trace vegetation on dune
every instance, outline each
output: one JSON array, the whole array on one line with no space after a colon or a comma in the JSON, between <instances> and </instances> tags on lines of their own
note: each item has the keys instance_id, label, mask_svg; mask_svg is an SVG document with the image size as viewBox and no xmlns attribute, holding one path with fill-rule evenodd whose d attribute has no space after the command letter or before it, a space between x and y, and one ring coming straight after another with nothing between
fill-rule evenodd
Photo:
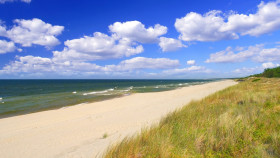
<instances>
[{"instance_id":1,"label":"vegetation on dune","mask_svg":"<svg viewBox=\"0 0 280 158\"><path fill-rule=\"evenodd\" d=\"M256 78L248 78L236 85L214 94L200 101L196 101L191 103L180 110L170 114L157 125L149 129L144 130L138 135L131 138L127 138L117 145L110 147L104 157L109 158L121 158L163 157L219 157L280 157L280 79L274 78L259 78L257 81Z\"/></svg>"},{"instance_id":2,"label":"vegetation on dune","mask_svg":"<svg viewBox=\"0 0 280 158\"><path fill-rule=\"evenodd\" d=\"M265 77L270 78L275 77L279 78L280 76L280 65L279 67L273 68L271 68L265 69L263 73L254 75L252 76L256 77Z\"/></svg>"},{"instance_id":3,"label":"vegetation on dune","mask_svg":"<svg viewBox=\"0 0 280 158\"><path fill-rule=\"evenodd\" d=\"M104 133L102 138L105 139L109 136L108 135L107 133Z\"/></svg>"}]
</instances>

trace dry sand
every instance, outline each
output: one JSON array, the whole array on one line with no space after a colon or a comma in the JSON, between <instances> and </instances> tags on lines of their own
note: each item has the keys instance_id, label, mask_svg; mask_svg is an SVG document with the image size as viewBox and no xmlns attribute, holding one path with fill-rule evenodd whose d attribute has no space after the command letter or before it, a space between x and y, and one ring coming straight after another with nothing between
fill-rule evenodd
<instances>
[{"instance_id":1,"label":"dry sand","mask_svg":"<svg viewBox=\"0 0 280 158\"><path fill-rule=\"evenodd\" d=\"M201 85L197 85L169 91L149 93L138 93L123 97L104 101L73 106L56 110L52 110L7 118L0 119L0 155L4 158L20 158L67 157L100 157L106 148L111 144L119 141L126 136L134 134L138 132L143 128L159 122L161 118L170 112L187 104L192 100L202 99L208 95L235 84L233 80L225 80ZM104 133L108 134L108 138L103 138Z\"/></svg>"}]
</instances>

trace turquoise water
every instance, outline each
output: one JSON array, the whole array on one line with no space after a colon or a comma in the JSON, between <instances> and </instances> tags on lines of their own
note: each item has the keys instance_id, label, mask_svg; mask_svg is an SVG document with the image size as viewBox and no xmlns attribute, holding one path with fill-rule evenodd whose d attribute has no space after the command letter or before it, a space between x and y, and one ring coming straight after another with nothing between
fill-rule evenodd
<instances>
[{"instance_id":1,"label":"turquoise water","mask_svg":"<svg viewBox=\"0 0 280 158\"><path fill-rule=\"evenodd\" d=\"M214 81L212 80L0 80L0 118L23 114L45 110L59 108L67 106L90 102L94 102L122 96L129 95L132 93L137 93L154 92L170 90L182 87Z\"/></svg>"}]
</instances>

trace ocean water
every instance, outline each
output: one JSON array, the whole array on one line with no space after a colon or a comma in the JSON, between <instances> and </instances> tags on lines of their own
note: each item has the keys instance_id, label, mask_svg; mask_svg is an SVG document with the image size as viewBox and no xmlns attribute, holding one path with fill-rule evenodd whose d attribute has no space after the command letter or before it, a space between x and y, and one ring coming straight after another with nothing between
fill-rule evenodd
<instances>
[{"instance_id":1,"label":"ocean water","mask_svg":"<svg viewBox=\"0 0 280 158\"><path fill-rule=\"evenodd\" d=\"M0 118L46 110L60 108L68 106L91 102L94 102L127 95L134 93L157 92L170 90L182 87L214 81L215 80L0 80Z\"/></svg>"}]
</instances>

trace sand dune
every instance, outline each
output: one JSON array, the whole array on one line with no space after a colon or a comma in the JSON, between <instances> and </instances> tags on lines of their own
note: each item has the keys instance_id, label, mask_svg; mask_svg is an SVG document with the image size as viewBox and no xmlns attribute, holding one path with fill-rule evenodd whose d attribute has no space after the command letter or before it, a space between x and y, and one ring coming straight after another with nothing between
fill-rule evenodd
<instances>
[{"instance_id":1,"label":"sand dune","mask_svg":"<svg viewBox=\"0 0 280 158\"><path fill-rule=\"evenodd\" d=\"M168 113L187 104L192 100L200 99L208 95L237 83L231 80L225 80L201 85L197 85L169 91L150 93L140 93L132 95L100 102L84 104L55 110L51 110L8 118L0 119L0 153L1 157L17 158L20 157L32 158L53 157L91 157L100 156L105 149L111 144L116 142L129 135L139 132L141 128L146 127L158 122L164 116ZM108 138L103 138L104 133L108 135Z\"/></svg>"}]
</instances>

